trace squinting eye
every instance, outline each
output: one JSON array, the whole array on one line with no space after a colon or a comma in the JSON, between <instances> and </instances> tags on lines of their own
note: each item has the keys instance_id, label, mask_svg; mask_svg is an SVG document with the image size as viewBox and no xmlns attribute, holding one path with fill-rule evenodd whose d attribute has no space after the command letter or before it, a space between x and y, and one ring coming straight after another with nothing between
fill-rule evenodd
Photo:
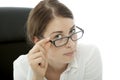
<instances>
[{"instance_id":1,"label":"squinting eye","mask_svg":"<svg viewBox=\"0 0 120 80\"><path fill-rule=\"evenodd\" d=\"M54 39L59 39L63 37L61 36L63 35L59 34L55 36Z\"/></svg>"}]
</instances>

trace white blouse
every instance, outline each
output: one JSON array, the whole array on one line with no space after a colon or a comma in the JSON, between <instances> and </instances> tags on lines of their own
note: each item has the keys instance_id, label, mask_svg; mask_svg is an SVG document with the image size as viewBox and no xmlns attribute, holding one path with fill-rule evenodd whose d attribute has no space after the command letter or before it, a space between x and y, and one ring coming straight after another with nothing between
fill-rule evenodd
<instances>
[{"instance_id":1,"label":"white blouse","mask_svg":"<svg viewBox=\"0 0 120 80\"><path fill-rule=\"evenodd\" d=\"M77 48L77 50L74 60L69 64L67 68L60 76L60 80L102 80L102 65L101 58L99 50L96 46L92 45L79 44ZM28 62L27 55L20 55L13 63L13 67L14 65L13 70L14 80L32 80L32 71ZM47 80L46 77L45 80Z\"/></svg>"}]
</instances>

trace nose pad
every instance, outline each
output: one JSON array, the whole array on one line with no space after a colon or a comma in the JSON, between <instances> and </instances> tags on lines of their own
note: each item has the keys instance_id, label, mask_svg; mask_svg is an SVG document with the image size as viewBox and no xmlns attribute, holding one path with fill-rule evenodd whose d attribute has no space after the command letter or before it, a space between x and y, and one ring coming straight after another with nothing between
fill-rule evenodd
<instances>
[{"instance_id":1,"label":"nose pad","mask_svg":"<svg viewBox=\"0 0 120 80\"><path fill-rule=\"evenodd\" d=\"M73 48L75 44L75 42L70 38L69 37L68 43L66 45L67 48Z\"/></svg>"}]
</instances>

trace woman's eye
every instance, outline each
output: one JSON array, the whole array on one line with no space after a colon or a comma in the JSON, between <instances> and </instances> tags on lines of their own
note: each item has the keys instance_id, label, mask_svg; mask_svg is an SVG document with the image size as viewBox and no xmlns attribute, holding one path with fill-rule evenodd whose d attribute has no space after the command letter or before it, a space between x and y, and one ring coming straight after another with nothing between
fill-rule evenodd
<instances>
[{"instance_id":1,"label":"woman's eye","mask_svg":"<svg viewBox=\"0 0 120 80\"><path fill-rule=\"evenodd\" d=\"M71 34L75 33L75 29L73 29L70 31L70 35Z\"/></svg>"},{"instance_id":2,"label":"woman's eye","mask_svg":"<svg viewBox=\"0 0 120 80\"><path fill-rule=\"evenodd\" d=\"M55 36L54 39L59 39L63 37L61 36L63 35L59 34Z\"/></svg>"}]
</instances>

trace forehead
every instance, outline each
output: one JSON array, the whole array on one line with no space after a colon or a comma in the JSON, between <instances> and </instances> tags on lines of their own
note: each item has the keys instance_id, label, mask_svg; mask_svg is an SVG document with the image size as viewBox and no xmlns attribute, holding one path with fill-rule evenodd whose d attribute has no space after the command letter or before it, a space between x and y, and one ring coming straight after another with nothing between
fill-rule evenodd
<instances>
[{"instance_id":1,"label":"forehead","mask_svg":"<svg viewBox=\"0 0 120 80\"><path fill-rule=\"evenodd\" d=\"M48 24L46 29L44 33L44 36L48 36L49 35L53 32L58 31L68 32L70 29L74 24L74 23L73 19L69 18L57 17L55 18Z\"/></svg>"}]
</instances>

